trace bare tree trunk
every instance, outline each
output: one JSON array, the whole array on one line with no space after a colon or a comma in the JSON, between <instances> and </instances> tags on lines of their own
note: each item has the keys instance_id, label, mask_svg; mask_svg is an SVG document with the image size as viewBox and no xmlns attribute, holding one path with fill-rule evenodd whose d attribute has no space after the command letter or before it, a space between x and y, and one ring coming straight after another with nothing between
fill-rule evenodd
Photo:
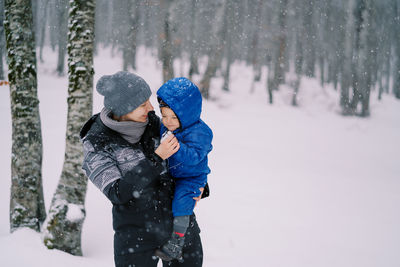
<instances>
[{"instance_id":1,"label":"bare tree trunk","mask_svg":"<svg viewBox=\"0 0 400 267\"><path fill-rule=\"evenodd\" d=\"M304 22L305 22L305 36L306 46L304 47L305 51L304 50L305 58L304 56L305 64L305 74L310 77L315 77L315 64L316 58L315 39L315 35L316 29L315 31L314 14L316 13L315 6L315 1L309 0L307 3Z\"/></svg>"},{"instance_id":2,"label":"bare tree trunk","mask_svg":"<svg viewBox=\"0 0 400 267\"><path fill-rule=\"evenodd\" d=\"M58 19L57 18L57 2L55 1L49 1L49 10L48 15L49 27L49 34L50 44L53 52L55 50L57 46L58 34L58 29L59 31L57 24Z\"/></svg>"},{"instance_id":3,"label":"bare tree trunk","mask_svg":"<svg viewBox=\"0 0 400 267\"><path fill-rule=\"evenodd\" d=\"M196 4L197 0L192 0L191 7L191 12L190 37L191 35L190 42L190 62L189 75L189 79L192 79L193 74L197 74L199 73L198 66L198 45L196 41Z\"/></svg>"},{"instance_id":4,"label":"bare tree trunk","mask_svg":"<svg viewBox=\"0 0 400 267\"><path fill-rule=\"evenodd\" d=\"M386 70L386 77L385 88L384 88L386 93L389 93L390 89L391 65L391 58L389 53L386 59L386 64L385 62ZM398 58L399 58L398 61L400 64L400 43L399 39L397 39L399 43ZM398 17L399 25L400 25L400 14ZM390 54L390 49L389 48L389 52ZM399 28L400 31L400 26ZM400 70L400 65L399 68ZM400 38L400 36L398 37Z\"/></svg>"},{"instance_id":5,"label":"bare tree trunk","mask_svg":"<svg viewBox=\"0 0 400 267\"><path fill-rule=\"evenodd\" d=\"M127 18L128 23L124 26L125 28L125 36L123 36L123 68L125 71L128 70L128 66L130 66L134 69L136 69L136 55L137 41L137 37L139 26L139 22L140 10L139 8L141 0L124 0L125 2L124 11Z\"/></svg>"},{"instance_id":6,"label":"bare tree trunk","mask_svg":"<svg viewBox=\"0 0 400 267\"><path fill-rule=\"evenodd\" d=\"M208 99L211 79L215 74L217 69L220 65L222 60L223 54L223 41L225 38L225 27L223 18L226 11L225 4L225 0L222 0L214 2L216 10L215 17L212 30L211 29L212 38L211 51L208 58L208 64L206 70L202 79L200 82L200 90L204 98Z\"/></svg>"},{"instance_id":7,"label":"bare tree trunk","mask_svg":"<svg viewBox=\"0 0 400 267\"><path fill-rule=\"evenodd\" d=\"M132 44L131 42L132 49L131 64L132 68L136 70L136 62L137 42L138 37L137 39L140 23L139 25L141 11L140 8L141 5L143 0L136 0L135 2L134 9L131 14L132 31L131 35L132 37Z\"/></svg>"},{"instance_id":8,"label":"bare tree trunk","mask_svg":"<svg viewBox=\"0 0 400 267\"><path fill-rule=\"evenodd\" d=\"M224 74L224 83L222 89L225 91L230 91L229 87L230 75L230 71L232 62L232 58L231 39L228 35L227 39L226 50L226 66Z\"/></svg>"},{"instance_id":9,"label":"bare tree trunk","mask_svg":"<svg viewBox=\"0 0 400 267\"><path fill-rule=\"evenodd\" d=\"M58 60L57 67L56 71L59 76L63 76L64 74L65 57L67 45L67 26L68 1L64 0L59 0L58 3L57 14L58 12L58 32L59 36L58 37Z\"/></svg>"},{"instance_id":10,"label":"bare tree trunk","mask_svg":"<svg viewBox=\"0 0 400 267\"><path fill-rule=\"evenodd\" d=\"M395 71L395 74L393 78L394 79L393 86L393 90L394 94L397 99L400 99L400 3L394 1L395 15L395 31L394 37L395 45L396 59L396 63L394 67ZM389 72L390 74L390 69Z\"/></svg>"},{"instance_id":11,"label":"bare tree trunk","mask_svg":"<svg viewBox=\"0 0 400 267\"><path fill-rule=\"evenodd\" d=\"M277 60L275 61L274 74L274 83L277 85L283 84L285 81L285 61L287 41L287 24L286 20L287 12L288 0L281 0L279 4L279 15L278 19L279 31L279 46ZM275 88L278 89L278 86Z\"/></svg>"},{"instance_id":12,"label":"bare tree trunk","mask_svg":"<svg viewBox=\"0 0 400 267\"><path fill-rule=\"evenodd\" d=\"M358 104L361 103L361 117L367 117L370 113L369 108L370 92L372 84L372 66L374 62L370 61L374 58L372 52L372 39L373 30L372 26L374 22L372 21L373 9L371 0L361 0L356 9L356 46L355 44L356 49L357 75L353 82L353 97L351 105L353 112L356 113Z\"/></svg>"},{"instance_id":13,"label":"bare tree trunk","mask_svg":"<svg viewBox=\"0 0 400 267\"><path fill-rule=\"evenodd\" d=\"M329 30L328 25L328 20L330 9L330 1L324 0L320 1L317 1L317 10L320 10L317 18L319 22L317 28L318 37L317 41L319 44L317 47L319 65L320 77L320 83L321 87L324 87L326 80L326 66L328 63L326 59L326 55L328 54L327 47L325 40L328 39L328 34Z\"/></svg>"},{"instance_id":14,"label":"bare tree trunk","mask_svg":"<svg viewBox=\"0 0 400 267\"><path fill-rule=\"evenodd\" d=\"M373 0L364 0L365 8L362 15L363 19L362 32L360 33L361 37L361 41L363 44L362 50L362 54L360 59L362 63L360 67L363 84L362 91L362 106L361 117L368 117L370 114L369 104L370 100L370 95L371 89L374 83L373 75L373 67L376 63L375 51L374 46L374 29L375 24L374 19L374 5Z\"/></svg>"},{"instance_id":15,"label":"bare tree trunk","mask_svg":"<svg viewBox=\"0 0 400 267\"><path fill-rule=\"evenodd\" d=\"M342 115L348 115L352 114L350 107L349 91L352 84L352 70L354 69L353 64L353 50L354 42L353 44L354 34L354 23L355 23L353 15L355 4L355 0L349 0L348 4L345 8L346 12L346 24L344 32L345 33L344 50L344 56L342 64L342 74L340 92L340 105L342 109Z\"/></svg>"},{"instance_id":16,"label":"bare tree trunk","mask_svg":"<svg viewBox=\"0 0 400 267\"><path fill-rule=\"evenodd\" d=\"M295 58L295 67L296 79L293 84L292 106L298 106L297 96L299 91L299 87L300 87L303 68L303 40L302 35L300 30L299 30L295 32L296 37ZM302 21L303 17L302 15L298 15L296 19L298 25L302 25ZM298 12L300 8L297 7Z\"/></svg>"},{"instance_id":17,"label":"bare tree trunk","mask_svg":"<svg viewBox=\"0 0 400 267\"><path fill-rule=\"evenodd\" d=\"M172 24L173 16L172 12L174 12L174 0L161 0L161 8L165 11L163 19L163 31L160 35L160 57L162 62L162 66L163 80L165 82L173 78L174 76L173 61L171 37L173 28L172 30L173 25Z\"/></svg>"},{"instance_id":18,"label":"bare tree trunk","mask_svg":"<svg viewBox=\"0 0 400 267\"><path fill-rule=\"evenodd\" d=\"M299 91L299 89L301 82L301 76L302 75L298 74L296 75L296 79L293 84L293 91L292 102L292 106L298 106L297 96Z\"/></svg>"},{"instance_id":19,"label":"bare tree trunk","mask_svg":"<svg viewBox=\"0 0 400 267\"><path fill-rule=\"evenodd\" d=\"M39 232L41 224L46 216L43 195L41 170L42 164L42 140L39 110L39 101L37 95L37 81L36 64L35 41L33 29L32 7L30 0L23 0L17 1L5 0L5 20L4 26L6 37L6 44L8 53L9 71L8 75L10 87L12 122L12 143L11 176L10 223L11 232L21 227L29 227Z\"/></svg>"},{"instance_id":20,"label":"bare tree trunk","mask_svg":"<svg viewBox=\"0 0 400 267\"><path fill-rule=\"evenodd\" d=\"M45 0L43 3L43 5L40 10L41 14L40 12L39 20L40 20L39 24L40 28L39 27L40 32L39 47L40 47L39 54L39 58L40 62L43 62L43 49L45 40L46 32L47 16L48 4L49 0Z\"/></svg>"},{"instance_id":21,"label":"bare tree trunk","mask_svg":"<svg viewBox=\"0 0 400 267\"><path fill-rule=\"evenodd\" d=\"M43 237L44 243L48 248L61 250L74 255L82 255L81 244L81 233L83 222L85 218L85 210L84 206L87 184L87 180L81 168L83 157L83 152L79 137L79 131L84 122L92 115L93 64L94 30L95 8L95 4L94 0L71 0L69 9L68 56L68 71L69 77L68 94L68 106L65 159L61 176L49 210L49 216L44 229Z\"/></svg>"},{"instance_id":22,"label":"bare tree trunk","mask_svg":"<svg viewBox=\"0 0 400 267\"><path fill-rule=\"evenodd\" d=\"M225 37L225 45L226 67L223 75L224 79L224 83L222 89L225 91L230 91L229 87L230 75L230 71L233 60L232 49L232 42L234 22L234 8L232 3L228 1L227 3L226 1L226 9L224 17L224 31L226 32Z\"/></svg>"},{"instance_id":23,"label":"bare tree trunk","mask_svg":"<svg viewBox=\"0 0 400 267\"><path fill-rule=\"evenodd\" d=\"M384 90L383 85L383 77L382 73L380 78L379 76L379 89L378 96L378 100L381 100L382 99L382 95Z\"/></svg>"},{"instance_id":24,"label":"bare tree trunk","mask_svg":"<svg viewBox=\"0 0 400 267\"><path fill-rule=\"evenodd\" d=\"M354 10L355 18L354 16L355 22L355 40L353 56L354 62L352 73L353 77L352 85L353 89L352 97L350 105L352 113L356 113L358 105L362 99L361 86L361 79L358 68L362 63L360 59L361 45L361 41L360 34L362 30L362 14L365 8L362 4L361 6L359 1L355 7L355 12Z\"/></svg>"},{"instance_id":25,"label":"bare tree trunk","mask_svg":"<svg viewBox=\"0 0 400 267\"><path fill-rule=\"evenodd\" d=\"M260 40L261 24L261 13L263 5L263 1L261 0L257 0L257 8L255 16L255 29L253 34L252 45L252 58L253 74L253 78L250 92L253 93L255 88L254 86L255 82L259 82L261 79L261 67L262 63L261 62L260 47L260 43L259 38Z\"/></svg>"},{"instance_id":26,"label":"bare tree trunk","mask_svg":"<svg viewBox=\"0 0 400 267\"><path fill-rule=\"evenodd\" d=\"M400 56L397 56L396 64L396 68L397 70L395 74L394 80L393 89L394 94L397 99L400 99ZM400 54L400 49L398 46L397 50L397 54Z\"/></svg>"},{"instance_id":27,"label":"bare tree trunk","mask_svg":"<svg viewBox=\"0 0 400 267\"><path fill-rule=\"evenodd\" d=\"M269 104L273 104L273 91L276 90L276 86L274 78L274 74L272 66L273 63L271 61L268 67L267 84L267 88L269 99Z\"/></svg>"}]
</instances>

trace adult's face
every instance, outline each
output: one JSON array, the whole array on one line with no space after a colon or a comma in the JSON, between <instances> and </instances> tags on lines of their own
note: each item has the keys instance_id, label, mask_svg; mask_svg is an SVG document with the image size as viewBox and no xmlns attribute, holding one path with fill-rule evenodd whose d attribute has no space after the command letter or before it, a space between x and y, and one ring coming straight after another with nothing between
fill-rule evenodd
<instances>
[{"instance_id":1,"label":"adult's face","mask_svg":"<svg viewBox=\"0 0 400 267\"><path fill-rule=\"evenodd\" d=\"M131 112L127 114L121 116L120 120L123 121L129 121L142 122L146 122L147 118L149 112L154 110L153 106L152 105L148 98L148 100L141 104L141 105Z\"/></svg>"}]
</instances>

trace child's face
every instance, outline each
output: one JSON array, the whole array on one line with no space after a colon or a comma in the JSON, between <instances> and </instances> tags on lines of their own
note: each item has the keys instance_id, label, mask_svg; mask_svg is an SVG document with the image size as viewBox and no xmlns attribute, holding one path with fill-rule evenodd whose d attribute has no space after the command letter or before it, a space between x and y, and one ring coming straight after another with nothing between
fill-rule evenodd
<instances>
[{"instance_id":1,"label":"child's face","mask_svg":"<svg viewBox=\"0 0 400 267\"><path fill-rule=\"evenodd\" d=\"M170 131L173 131L179 128L180 127L180 123L178 118L175 114L171 109L166 107L162 107L161 109L162 117L162 122L166 128Z\"/></svg>"}]
</instances>

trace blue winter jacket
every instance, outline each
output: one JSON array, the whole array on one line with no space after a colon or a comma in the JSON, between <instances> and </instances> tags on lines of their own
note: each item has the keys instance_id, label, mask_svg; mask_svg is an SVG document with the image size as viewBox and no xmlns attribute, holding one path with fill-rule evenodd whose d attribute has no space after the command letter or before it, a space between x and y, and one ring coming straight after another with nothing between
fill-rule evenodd
<instances>
[{"instance_id":1,"label":"blue winter jacket","mask_svg":"<svg viewBox=\"0 0 400 267\"><path fill-rule=\"evenodd\" d=\"M197 184L194 189L205 185L207 181L207 176L210 172L208 165L208 154L212 149L212 143L213 134L211 129L200 118L202 103L202 97L200 92L196 85L186 78L181 77L172 79L167 82L158 90L157 94L174 112L178 118L181 126L173 132L180 144L180 149L168 159L170 174L177 179L177 184L185 183L185 180L189 182ZM161 127L161 134L168 130L163 124Z\"/></svg>"}]
</instances>

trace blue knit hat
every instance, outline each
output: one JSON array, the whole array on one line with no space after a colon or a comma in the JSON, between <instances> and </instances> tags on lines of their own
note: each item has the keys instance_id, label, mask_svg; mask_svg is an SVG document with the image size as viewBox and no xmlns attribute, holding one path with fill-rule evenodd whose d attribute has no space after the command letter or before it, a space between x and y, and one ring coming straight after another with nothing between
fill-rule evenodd
<instances>
[{"instance_id":1,"label":"blue knit hat","mask_svg":"<svg viewBox=\"0 0 400 267\"><path fill-rule=\"evenodd\" d=\"M104 105L107 109L111 110L114 115L121 116L130 113L151 97L151 91L148 84L140 77L134 74L125 71L121 71L111 75L105 75L100 78L96 85L96 89L100 94L104 96Z\"/></svg>"}]
</instances>

